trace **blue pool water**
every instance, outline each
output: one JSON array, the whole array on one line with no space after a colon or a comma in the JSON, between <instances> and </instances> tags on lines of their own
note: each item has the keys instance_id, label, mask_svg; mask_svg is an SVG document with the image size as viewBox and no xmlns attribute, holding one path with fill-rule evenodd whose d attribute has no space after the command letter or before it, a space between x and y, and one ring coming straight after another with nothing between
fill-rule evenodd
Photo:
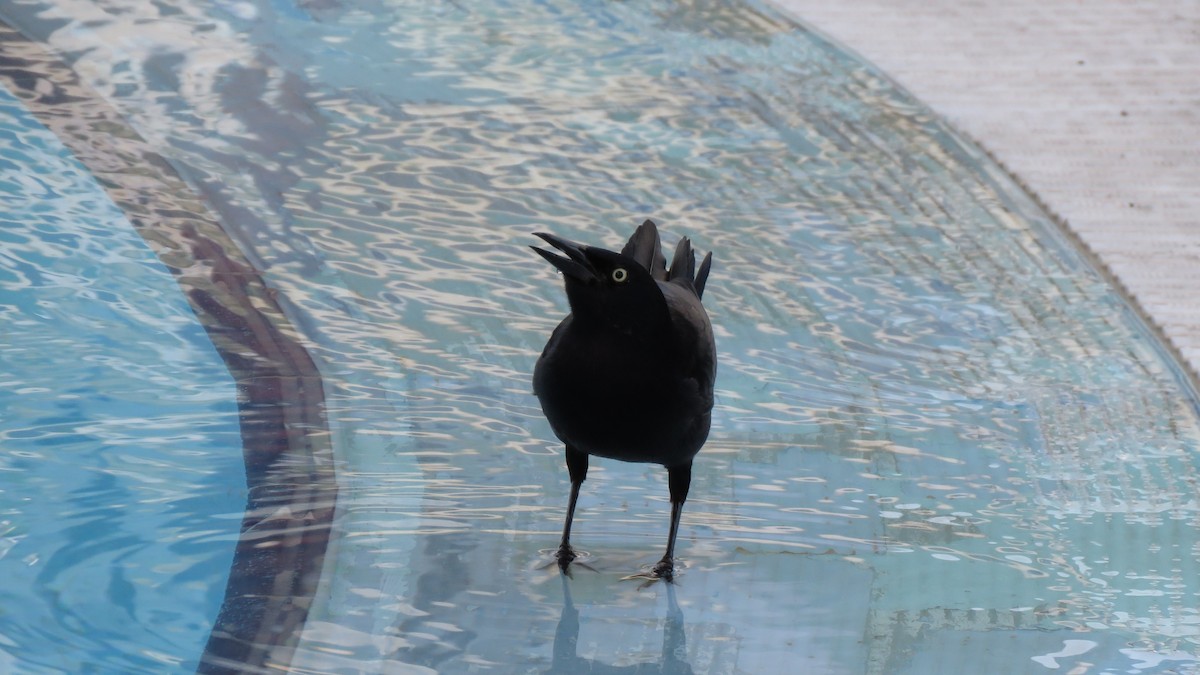
<instances>
[{"instance_id":1,"label":"blue pool water","mask_svg":"<svg viewBox=\"0 0 1200 675\"><path fill-rule=\"evenodd\" d=\"M0 503L4 580L0 590L0 665L5 672L154 670L195 660L206 642L229 569L245 503L245 479L233 382L170 274L85 168L5 90L0 93L0 286L3 290L0 407L3 411Z\"/></svg>"},{"instance_id":2,"label":"blue pool water","mask_svg":"<svg viewBox=\"0 0 1200 675\"><path fill-rule=\"evenodd\" d=\"M760 3L682 2L347 3L27 1L0 7L2 200L0 271L4 421L0 434L0 524L0 664L18 672L422 672L751 672L1186 672L1198 669L1196 453L1200 443L1196 393L1113 287L1005 173L870 66ZM566 310L558 280L526 247L537 230L616 247L643 217L715 254L707 296L721 356L713 434L698 460L680 535L681 583L644 589L619 579L658 558L667 525L666 480L661 467L595 462L581 498L574 539L594 569L565 582L544 565L557 541L567 488L561 453L530 392L529 373L546 336Z\"/></svg>"}]
</instances>

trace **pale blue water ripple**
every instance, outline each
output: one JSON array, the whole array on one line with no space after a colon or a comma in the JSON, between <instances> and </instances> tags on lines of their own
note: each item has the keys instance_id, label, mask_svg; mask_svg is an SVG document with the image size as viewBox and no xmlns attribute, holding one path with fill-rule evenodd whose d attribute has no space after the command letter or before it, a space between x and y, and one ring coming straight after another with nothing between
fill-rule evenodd
<instances>
[{"instance_id":1,"label":"pale blue water ripple","mask_svg":"<svg viewBox=\"0 0 1200 675\"><path fill-rule=\"evenodd\" d=\"M85 170L6 91L0 90L0 303L4 317L0 341L0 409L4 410L0 434L0 566L5 582L0 591L0 660L16 672L155 671L195 662L215 616L245 498L239 430L230 379L169 274Z\"/></svg>"},{"instance_id":2,"label":"pale blue water ripple","mask_svg":"<svg viewBox=\"0 0 1200 675\"><path fill-rule=\"evenodd\" d=\"M338 549L298 658L314 671L503 668L516 644L529 670L549 667L562 604L557 578L535 569L555 539L566 489L559 450L529 394L528 374L542 341L565 309L557 279L524 249L534 229L615 246L643 216L717 254L709 302L722 355L713 437L701 458L684 523L682 604L689 662L699 672L768 672L800 653L823 672L912 672L954 641L983 644L977 663L1016 671L1083 635L1107 667L1131 668L1141 657L1120 653L1132 641L1144 655L1195 651L1199 637L1187 608L1194 598L1195 454L1200 445L1195 403L1127 306L1004 173L877 72L759 4L639 1L622 3L516 2L493 6L323 3L176 3L173 14L131 3L86 26L66 0L36 4L65 23L45 33L147 137L156 138L226 221L302 327L328 385L332 433L343 469ZM647 561L663 537L666 485L657 468L598 464L590 475L577 530L601 574L572 582L584 616L583 655L630 663L655 659L662 597L620 586L615 579ZM144 43L113 48L135 30Z\"/></svg>"}]
</instances>

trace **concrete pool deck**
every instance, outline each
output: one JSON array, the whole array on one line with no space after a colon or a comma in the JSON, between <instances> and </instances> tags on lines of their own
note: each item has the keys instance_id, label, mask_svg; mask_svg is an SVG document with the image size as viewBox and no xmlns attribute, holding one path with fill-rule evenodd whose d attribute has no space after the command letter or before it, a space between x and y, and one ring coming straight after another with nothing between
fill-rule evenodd
<instances>
[{"instance_id":1,"label":"concrete pool deck","mask_svg":"<svg viewBox=\"0 0 1200 675\"><path fill-rule=\"evenodd\" d=\"M1087 3L1028 0L1000 3L947 0L902 4L881 0L828 3L815 0L777 0L789 13L864 56L988 151L1077 236L1173 346L1196 382L1200 363L1200 109L1200 4L1186 0L1101 0Z\"/></svg>"}]
</instances>

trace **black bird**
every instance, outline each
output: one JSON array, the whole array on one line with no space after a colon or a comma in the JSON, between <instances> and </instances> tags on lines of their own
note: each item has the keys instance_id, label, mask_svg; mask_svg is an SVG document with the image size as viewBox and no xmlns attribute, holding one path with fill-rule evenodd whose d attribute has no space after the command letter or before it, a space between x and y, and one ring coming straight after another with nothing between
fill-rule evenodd
<instances>
[{"instance_id":1,"label":"black bird","mask_svg":"<svg viewBox=\"0 0 1200 675\"><path fill-rule=\"evenodd\" d=\"M668 269L655 223L647 219L635 232L620 253L575 243L547 233L534 233L564 255L530 247L562 272L571 311L553 332L536 365L533 378L534 391L556 436L565 444L571 490L560 547L555 556L564 574L576 556L568 541L579 491L586 477L590 455L631 462L659 463L667 467L671 507L670 530L665 554L648 575L650 579L674 579L674 547L682 509L690 487L692 462L709 434L716 363L715 343L711 323L700 301L711 265L710 252L697 270L689 239L681 239Z\"/></svg>"}]
</instances>

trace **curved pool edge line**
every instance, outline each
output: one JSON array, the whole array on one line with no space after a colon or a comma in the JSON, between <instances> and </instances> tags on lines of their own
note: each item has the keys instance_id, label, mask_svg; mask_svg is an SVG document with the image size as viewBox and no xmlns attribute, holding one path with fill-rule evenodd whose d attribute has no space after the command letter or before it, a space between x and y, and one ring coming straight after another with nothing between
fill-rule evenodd
<instances>
[{"instance_id":1,"label":"curved pool edge line","mask_svg":"<svg viewBox=\"0 0 1200 675\"><path fill-rule=\"evenodd\" d=\"M1141 331L1176 369L1176 381L1190 396L1195 410L1200 414L1200 372L1167 331L1165 325L1155 317L1153 312L1147 309L1102 254L1094 249L1077 229L1071 225L1069 220L1056 210L1017 173L1006 164L982 141L952 124L939 115L939 119L964 142L983 155L1049 217L1057 229L1060 236L1067 240L1112 288L1127 308L1136 318L1136 324Z\"/></svg>"},{"instance_id":2,"label":"curved pool edge line","mask_svg":"<svg viewBox=\"0 0 1200 675\"><path fill-rule=\"evenodd\" d=\"M337 487L321 374L261 275L242 257L237 246L163 156L152 149L115 109L81 83L74 71L50 49L26 37L0 18L0 81L88 169L176 281L236 384L248 489L247 502L221 608L199 661L199 672L244 672L285 667L291 660L319 584L335 512Z\"/></svg>"},{"instance_id":3,"label":"curved pool edge line","mask_svg":"<svg viewBox=\"0 0 1200 675\"><path fill-rule=\"evenodd\" d=\"M1005 163L985 142L966 131L933 109L908 88L854 48L823 30L777 0L752 0L768 9L783 21L831 46L869 68L873 75L921 106L945 129L961 151L990 163L990 169L1001 174L1027 199L1053 223L1053 231L1047 234L1060 237L1111 286L1135 318L1140 330L1175 368L1175 379L1191 400L1193 408L1200 414L1200 370L1188 359L1160 321L1143 304L1100 253L1092 247L1070 221L1056 210L1020 175Z\"/></svg>"}]
</instances>

